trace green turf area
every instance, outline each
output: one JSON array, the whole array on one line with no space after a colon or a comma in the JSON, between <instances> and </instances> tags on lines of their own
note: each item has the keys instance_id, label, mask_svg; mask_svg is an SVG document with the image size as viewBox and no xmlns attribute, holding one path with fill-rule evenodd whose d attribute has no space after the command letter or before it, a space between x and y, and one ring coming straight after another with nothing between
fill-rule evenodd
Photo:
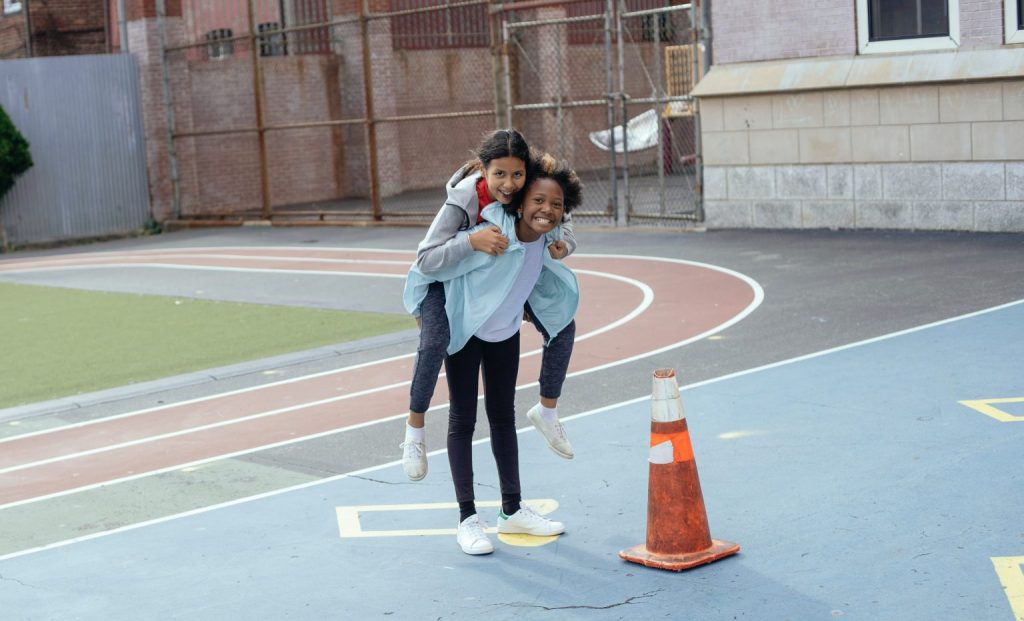
<instances>
[{"instance_id":1,"label":"green turf area","mask_svg":"<svg viewBox=\"0 0 1024 621\"><path fill-rule=\"evenodd\" d=\"M0 408L46 400L378 335L415 327L415 322L408 316L197 300L185 298L98 292L0 283L0 404Z\"/></svg>"}]
</instances>

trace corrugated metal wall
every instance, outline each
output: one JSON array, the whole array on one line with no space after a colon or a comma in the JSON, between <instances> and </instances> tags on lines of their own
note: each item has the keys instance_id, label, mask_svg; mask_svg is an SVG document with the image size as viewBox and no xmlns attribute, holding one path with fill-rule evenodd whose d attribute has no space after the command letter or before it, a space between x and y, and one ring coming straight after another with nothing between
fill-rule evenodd
<instances>
[{"instance_id":1,"label":"corrugated metal wall","mask_svg":"<svg viewBox=\"0 0 1024 621\"><path fill-rule=\"evenodd\" d=\"M53 57L0 61L0 102L29 144L35 165L17 180L9 193L0 201L0 215L10 244L29 244L130 233L141 229L150 218L150 211L143 127L139 98L138 73L133 55L110 55Z\"/></svg>"}]
</instances>

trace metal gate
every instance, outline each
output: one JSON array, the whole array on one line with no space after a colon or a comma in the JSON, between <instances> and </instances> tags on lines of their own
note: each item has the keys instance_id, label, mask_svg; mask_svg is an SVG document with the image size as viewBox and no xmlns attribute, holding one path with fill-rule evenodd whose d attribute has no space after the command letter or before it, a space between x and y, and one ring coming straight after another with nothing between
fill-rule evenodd
<instances>
[{"instance_id":1,"label":"metal gate","mask_svg":"<svg viewBox=\"0 0 1024 621\"><path fill-rule=\"evenodd\" d=\"M521 129L532 144L569 161L587 184L577 219L604 224L676 224L700 219L700 164L696 110L689 93L699 69L700 12L691 4L671 6L672 0L524 0L504 4L489 0L393 0L339 4L322 0L183 0L181 18L167 19L164 0L157 0L162 52L160 56L174 219L195 221L260 219L294 223L429 220L438 209L438 189L488 130L511 125Z\"/></svg>"},{"instance_id":2,"label":"metal gate","mask_svg":"<svg viewBox=\"0 0 1024 621\"><path fill-rule=\"evenodd\" d=\"M22 245L125 234L141 230L151 218L142 115L139 97L138 70L133 55L68 56L0 61L0 103L29 143L34 164L16 183L0 204L0 243Z\"/></svg>"},{"instance_id":3,"label":"metal gate","mask_svg":"<svg viewBox=\"0 0 1024 621\"><path fill-rule=\"evenodd\" d=\"M538 19L518 22L506 19L503 26L504 60L505 121L523 130L531 143L571 162L586 184L584 206L574 215L578 221L605 224L636 224L673 225L702 220L699 121L696 104L689 94L697 76L703 74L703 47L700 11L694 4L647 8L665 3L640 0L594 0L561 4L558 17L543 18L544 9L538 11Z\"/></svg>"}]
</instances>

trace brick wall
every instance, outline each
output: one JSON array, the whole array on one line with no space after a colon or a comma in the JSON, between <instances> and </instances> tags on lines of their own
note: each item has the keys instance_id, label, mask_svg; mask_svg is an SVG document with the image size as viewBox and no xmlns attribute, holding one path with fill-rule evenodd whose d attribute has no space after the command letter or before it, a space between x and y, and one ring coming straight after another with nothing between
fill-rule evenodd
<instances>
[{"instance_id":1,"label":"brick wall","mask_svg":"<svg viewBox=\"0 0 1024 621\"><path fill-rule=\"evenodd\" d=\"M104 4L105 0L49 0L45 2L31 2L30 6L33 35L33 56L45 56L106 53L107 49L107 35Z\"/></svg>"},{"instance_id":2,"label":"brick wall","mask_svg":"<svg viewBox=\"0 0 1024 621\"><path fill-rule=\"evenodd\" d=\"M381 196L386 198L405 191L440 188L449 175L471 156L484 134L495 127L493 58L489 49L393 50L389 19L370 21L377 155ZM521 62L515 76L520 101L555 101L560 83L573 100L596 99L594 107L565 108L560 121L554 111L517 113L515 123L534 144L569 160L579 171L608 171L609 154L592 145L588 133L608 128L603 46L567 45L562 31L561 39L543 42L538 31L529 34L537 43L524 45L537 55L531 63ZM266 135L269 158L271 203L276 207L369 196L369 152L365 126L358 122L338 126L267 131ZM364 118L363 64L358 22L336 26L334 54L261 58L266 96L266 123L276 125ZM235 133L175 140L183 216L257 210L261 205L258 141L254 133ZM235 55L220 61L200 59L181 51L171 54L170 77L178 133L255 126L251 58L238 47ZM131 49L140 59L154 213L162 220L173 216L165 111L155 19L130 21ZM638 98L652 93L647 73L654 70L650 44L628 46L627 92ZM194 28L188 16L168 18L170 46L194 39ZM470 116L409 121L394 117L460 112L475 112ZM657 157L655 148L630 155L631 165L653 164ZM564 10L537 11L537 17L560 17ZM554 58L564 53L564 70L559 75ZM648 105L633 105L628 115L642 114ZM425 213L437 208L434 204L422 206Z\"/></svg>"},{"instance_id":3,"label":"brick wall","mask_svg":"<svg viewBox=\"0 0 1024 621\"><path fill-rule=\"evenodd\" d=\"M856 5L855 0L788 0L784 2L751 2L747 0L715 0L711 5L712 16L714 64L721 64L780 59L857 54ZM960 0L961 48L977 48L990 47L1002 43L1002 0Z\"/></svg>"},{"instance_id":4,"label":"brick wall","mask_svg":"<svg viewBox=\"0 0 1024 621\"><path fill-rule=\"evenodd\" d=\"M1003 6L1001 0L960 0L960 16L961 48L979 48L996 46L1002 44L1004 39L1003 26ZM1004 0L1010 2L1015 0Z\"/></svg>"},{"instance_id":5,"label":"brick wall","mask_svg":"<svg viewBox=\"0 0 1024 621\"><path fill-rule=\"evenodd\" d=\"M0 8L0 59L11 58L22 58L27 57L26 39L27 38L25 11L4 15Z\"/></svg>"},{"instance_id":6,"label":"brick wall","mask_svg":"<svg viewBox=\"0 0 1024 621\"><path fill-rule=\"evenodd\" d=\"M856 53L855 0L788 0L784 2L751 2L747 0L716 0L711 3L714 64L724 64L763 60L851 54Z\"/></svg>"}]
</instances>

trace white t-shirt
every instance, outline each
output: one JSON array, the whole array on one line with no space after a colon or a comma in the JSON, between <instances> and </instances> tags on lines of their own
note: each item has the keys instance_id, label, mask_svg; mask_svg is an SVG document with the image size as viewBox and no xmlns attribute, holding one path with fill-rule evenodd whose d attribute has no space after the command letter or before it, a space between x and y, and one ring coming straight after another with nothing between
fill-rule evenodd
<instances>
[{"instance_id":1,"label":"white t-shirt","mask_svg":"<svg viewBox=\"0 0 1024 621\"><path fill-rule=\"evenodd\" d=\"M545 239L542 235L537 241L524 243L525 249L524 263L518 277L506 299L484 323L477 332L475 336L487 342L500 342L512 337L522 326L524 306L530 294L538 281L542 266L542 259L545 246Z\"/></svg>"}]
</instances>

